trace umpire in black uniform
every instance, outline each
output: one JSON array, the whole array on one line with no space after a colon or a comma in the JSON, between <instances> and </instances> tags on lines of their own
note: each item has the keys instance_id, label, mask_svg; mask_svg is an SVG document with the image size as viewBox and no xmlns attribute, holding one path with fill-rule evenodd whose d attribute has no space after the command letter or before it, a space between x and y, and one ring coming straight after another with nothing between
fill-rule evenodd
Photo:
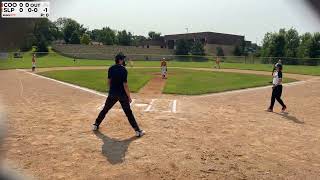
<instances>
[{"instance_id":1,"label":"umpire in black uniform","mask_svg":"<svg viewBox=\"0 0 320 180\"><path fill-rule=\"evenodd\" d=\"M130 98L130 93L127 80L128 73L125 67L126 66L125 61L126 56L125 56L121 53L119 53L115 58L115 62L116 64L110 67L108 71L108 75L109 93L108 97L106 101L103 109L100 113L95 122L93 125L93 131L95 131L99 130L99 127L101 123L110 109L119 101L132 127L135 131L136 132L136 136L139 137L143 136L145 133L144 131L140 129L136 121L131 109L130 104L132 101L131 96Z\"/></svg>"}]
</instances>

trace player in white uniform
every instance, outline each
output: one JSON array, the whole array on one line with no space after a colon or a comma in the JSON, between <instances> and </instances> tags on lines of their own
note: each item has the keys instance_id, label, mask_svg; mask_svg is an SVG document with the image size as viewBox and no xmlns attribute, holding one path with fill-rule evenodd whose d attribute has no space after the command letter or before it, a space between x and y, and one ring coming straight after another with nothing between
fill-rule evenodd
<instances>
[{"instance_id":1,"label":"player in white uniform","mask_svg":"<svg viewBox=\"0 0 320 180\"><path fill-rule=\"evenodd\" d=\"M33 54L32 61L32 72L34 72L36 67L36 56L37 55Z\"/></svg>"},{"instance_id":2,"label":"player in white uniform","mask_svg":"<svg viewBox=\"0 0 320 180\"><path fill-rule=\"evenodd\" d=\"M283 86L282 85L282 77L283 79L282 70L282 66L281 64L277 64L276 67L276 71L273 75L273 88L270 107L268 109L269 112L273 112L274 105L276 99L282 106L282 111L284 112L287 108L287 107L284 103L281 98Z\"/></svg>"},{"instance_id":3,"label":"player in white uniform","mask_svg":"<svg viewBox=\"0 0 320 180\"><path fill-rule=\"evenodd\" d=\"M167 63L165 59L166 58L163 58L161 64L161 70L162 78L165 79L167 78Z\"/></svg>"}]
</instances>

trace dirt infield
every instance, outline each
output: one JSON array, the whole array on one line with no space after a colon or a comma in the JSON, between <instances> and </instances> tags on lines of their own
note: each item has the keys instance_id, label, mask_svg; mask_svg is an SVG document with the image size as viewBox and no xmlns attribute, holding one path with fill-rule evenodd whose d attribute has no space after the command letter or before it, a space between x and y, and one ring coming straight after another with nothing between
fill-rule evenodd
<instances>
[{"instance_id":1,"label":"dirt infield","mask_svg":"<svg viewBox=\"0 0 320 180\"><path fill-rule=\"evenodd\" d=\"M142 128L147 131L147 135L140 139L136 139L122 111L111 111L101 127L101 132L96 134L90 131L90 126L98 114L98 107L105 101L104 97L14 70L0 72L0 92L9 118L9 136L6 141L8 150L7 159L15 164L19 168L39 179L221 179L320 179L320 126L319 122L320 112L320 79L316 77L297 75L286 75L307 81L284 87L284 97L289 109L289 114L273 113L264 112L268 105L271 92L270 88L256 88L252 90L238 91L200 96L184 96L162 95L158 99L177 100L177 113L155 111L146 112L141 108L135 107L134 112ZM146 97L141 94L134 94L134 99L148 101L153 97ZM159 103L157 108L162 108L168 103ZM280 112L280 108L277 104L276 112Z\"/></svg>"},{"instance_id":2,"label":"dirt infield","mask_svg":"<svg viewBox=\"0 0 320 180\"><path fill-rule=\"evenodd\" d=\"M166 80L162 78L160 73L153 74L154 77L139 91L139 95L143 96L144 97L154 97L161 96L161 95L166 83Z\"/></svg>"}]
</instances>

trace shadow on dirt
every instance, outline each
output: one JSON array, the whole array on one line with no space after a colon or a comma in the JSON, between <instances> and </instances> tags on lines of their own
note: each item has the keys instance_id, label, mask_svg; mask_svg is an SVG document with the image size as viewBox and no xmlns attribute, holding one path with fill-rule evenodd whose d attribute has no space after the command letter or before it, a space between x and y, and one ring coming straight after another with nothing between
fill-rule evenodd
<instances>
[{"instance_id":1,"label":"shadow on dirt","mask_svg":"<svg viewBox=\"0 0 320 180\"><path fill-rule=\"evenodd\" d=\"M305 124L305 122L300 120L294 116L289 115L289 113L285 112L283 113L274 113L286 119L294 122L298 124Z\"/></svg>"},{"instance_id":2,"label":"shadow on dirt","mask_svg":"<svg viewBox=\"0 0 320 180\"><path fill-rule=\"evenodd\" d=\"M110 163L114 165L116 164L120 164L124 162L125 155L131 142L132 142L138 139L135 137L130 138L125 140L120 141L116 139L113 139L105 135L98 131L93 133L98 137L98 138L102 140L104 144L103 143L102 149L102 153L107 159Z\"/></svg>"}]
</instances>

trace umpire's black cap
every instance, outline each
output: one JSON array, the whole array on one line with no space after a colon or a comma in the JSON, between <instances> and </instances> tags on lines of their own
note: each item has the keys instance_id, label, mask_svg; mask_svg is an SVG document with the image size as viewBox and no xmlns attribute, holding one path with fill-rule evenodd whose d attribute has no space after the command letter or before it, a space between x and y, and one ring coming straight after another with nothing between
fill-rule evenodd
<instances>
[{"instance_id":1,"label":"umpire's black cap","mask_svg":"<svg viewBox=\"0 0 320 180\"><path fill-rule=\"evenodd\" d=\"M125 60L126 56L121 52L117 54L115 58L116 61L123 60Z\"/></svg>"}]
</instances>

